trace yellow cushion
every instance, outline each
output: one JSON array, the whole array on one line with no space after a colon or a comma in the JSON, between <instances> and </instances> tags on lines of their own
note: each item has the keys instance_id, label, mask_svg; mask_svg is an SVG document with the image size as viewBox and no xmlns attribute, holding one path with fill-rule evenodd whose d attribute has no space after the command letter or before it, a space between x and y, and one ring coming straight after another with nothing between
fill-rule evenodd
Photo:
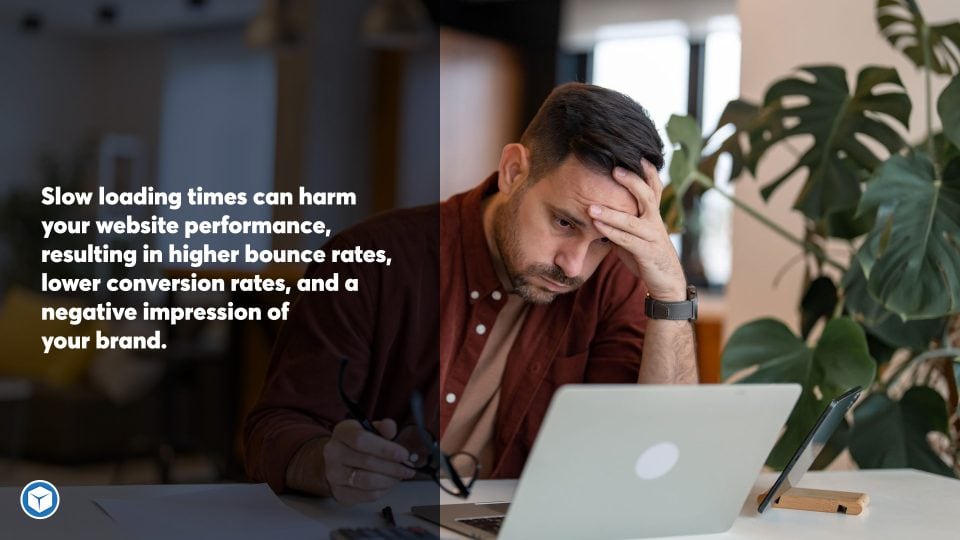
<instances>
[{"instance_id":1,"label":"yellow cushion","mask_svg":"<svg viewBox=\"0 0 960 540\"><path fill-rule=\"evenodd\" d=\"M0 376L17 376L59 387L64 387L78 383L84 378L95 353L95 332L102 323L86 322L75 326L66 321L41 321L41 306L53 307L78 305L78 301L72 299L38 294L21 288L14 287L8 291L0 318ZM86 349L52 349L45 355L41 336L57 336L91 336Z\"/></svg>"}]
</instances>

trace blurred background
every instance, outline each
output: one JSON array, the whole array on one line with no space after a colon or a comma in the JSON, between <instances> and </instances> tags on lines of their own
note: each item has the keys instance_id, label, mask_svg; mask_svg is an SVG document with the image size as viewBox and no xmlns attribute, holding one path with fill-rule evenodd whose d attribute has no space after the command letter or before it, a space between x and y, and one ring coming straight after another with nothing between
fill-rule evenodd
<instances>
[{"instance_id":1,"label":"blurred background","mask_svg":"<svg viewBox=\"0 0 960 540\"><path fill-rule=\"evenodd\" d=\"M276 329L276 323L185 324L161 328L170 347L157 354L87 350L41 355L39 335L90 333L91 327L39 321L39 306L110 301L114 303L275 305L281 300L266 293L77 298L39 295L39 274L44 270L64 275L184 275L188 269L172 266L41 268L38 249L124 240L81 236L40 242L40 219L90 219L95 209L52 209L39 205L40 187L182 190L199 185L210 191L355 191L360 203L354 207L251 207L223 212L250 219L323 219L335 232L384 209L432 203L474 186L496 168L502 145L515 140L553 86L568 81L592 82L628 93L647 109L661 132L671 114L690 114L711 134L726 103L740 95L757 103L770 82L802 64L837 63L851 70L869 62L896 66L912 94L921 75L885 43L873 22L873 1L777 0L0 0L0 373L0 484L18 485L37 477L63 485L241 480L239 434L242 419L259 392ZM736 325L765 314L796 323L802 268L786 265L797 249L733 210L713 192L686 201L697 216L675 240L690 281L701 287L700 360L704 382L718 382L721 344ZM259 248L320 247L314 238L223 237L209 243L227 249L248 242ZM791 230L802 231L802 218L789 210L796 193L784 188L767 205L772 218ZM301 275L303 267L204 267L206 276ZM920 1L931 20L956 15L953 0ZM755 182L737 183L737 197L762 205ZM153 326L106 324L116 334L153 333ZM721 163L718 185L729 191L729 165ZM203 211L186 208L175 214L180 219L199 218ZM770 159L763 165L774 171L787 161Z\"/></svg>"}]
</instances>

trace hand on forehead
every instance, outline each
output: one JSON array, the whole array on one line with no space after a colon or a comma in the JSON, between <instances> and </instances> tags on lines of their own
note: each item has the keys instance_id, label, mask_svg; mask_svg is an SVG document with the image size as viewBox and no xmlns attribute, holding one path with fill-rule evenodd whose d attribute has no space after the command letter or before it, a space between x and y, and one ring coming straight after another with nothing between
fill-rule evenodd
<instances>
[{"instance_id":1,"label":"hand on forehead","mask_svg":"<svg viewBox=\"0 0 960 540\"><path fill-rule=\"evenodd\" d=\"M633 215L639 215L639 209L636 197L626 187L615 180L608 174L595 174L573 183L570 192L577 204L582 207L578 209L587 215L590 205L598 205Z\"/></svg>"},{"instance_id":2,"label":"hand on forehead","mask_svg":"<svg viewBox=\"0 0 960 540\"><path fill-rule=\"evenodd\" d=\"M573 156L569 156L563 163L548 175L553 181L549 183L553 191L566 199L563 205L567 211L575 211L579 214L586 214L591 205L598 205L638 217L642 210L638 203L638 195L655 195L655 193L644 193L655 191L645 178L652 178L656 183L657 173L655 167L646 160L642 161L644 169L642 175L623 170L625 176L616 177L617 168L612 171L600 171L585 165Z\"/></svg>"},{"instance_id":3,"label":"hand on forehead","mask_svg":"<svg viewBox=\"0 0 960 540\"><path fill-rule=\"evenodd\" d=\"M638 202L635 196L627 187L616 181L610 181L609 177L606 185L610 188L597 195L601 199L600 204L609 208L633 215L639 215L639 209Z\"/></svg>"}]
</instances>

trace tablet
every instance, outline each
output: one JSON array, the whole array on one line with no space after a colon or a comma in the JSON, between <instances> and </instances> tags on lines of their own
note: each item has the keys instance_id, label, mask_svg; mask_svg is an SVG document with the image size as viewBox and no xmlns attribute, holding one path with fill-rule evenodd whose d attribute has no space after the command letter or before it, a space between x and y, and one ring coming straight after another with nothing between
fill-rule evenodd
<instances>
[{"instance_id":1,"label":"tablet","mask_svg":"<svg viewBox=\"0 0 960 540\"><path fill-rule=\"evenodd\" d=\"M801 478L809 468L836 430L846 413L860 396L862 389L858 386L844 393L831 401L820 416L815 424L759 505L758 512L762 513L770 503L792 487L797 485Z\"/></svg>"}]
</instances>

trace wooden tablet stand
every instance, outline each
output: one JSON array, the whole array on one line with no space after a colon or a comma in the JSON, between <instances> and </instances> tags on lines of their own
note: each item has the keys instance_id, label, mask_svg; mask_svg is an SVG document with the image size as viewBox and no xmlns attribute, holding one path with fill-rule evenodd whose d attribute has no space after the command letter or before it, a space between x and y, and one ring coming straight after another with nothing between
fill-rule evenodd
<instances>
[{"instance_id":1,"label":"wooden tablet stand","mask_svg":"<svg viewBox=\"0 0 960 540\"><path fill-rule=\"evenodd\" d=\"M853 515L859 515L869 503L869 496L863 493L802 488L792 487L771 503L772 507ZM766 493L761 493L758 498L758 503L762 501Z\"/></svg>"}]
</instances>

